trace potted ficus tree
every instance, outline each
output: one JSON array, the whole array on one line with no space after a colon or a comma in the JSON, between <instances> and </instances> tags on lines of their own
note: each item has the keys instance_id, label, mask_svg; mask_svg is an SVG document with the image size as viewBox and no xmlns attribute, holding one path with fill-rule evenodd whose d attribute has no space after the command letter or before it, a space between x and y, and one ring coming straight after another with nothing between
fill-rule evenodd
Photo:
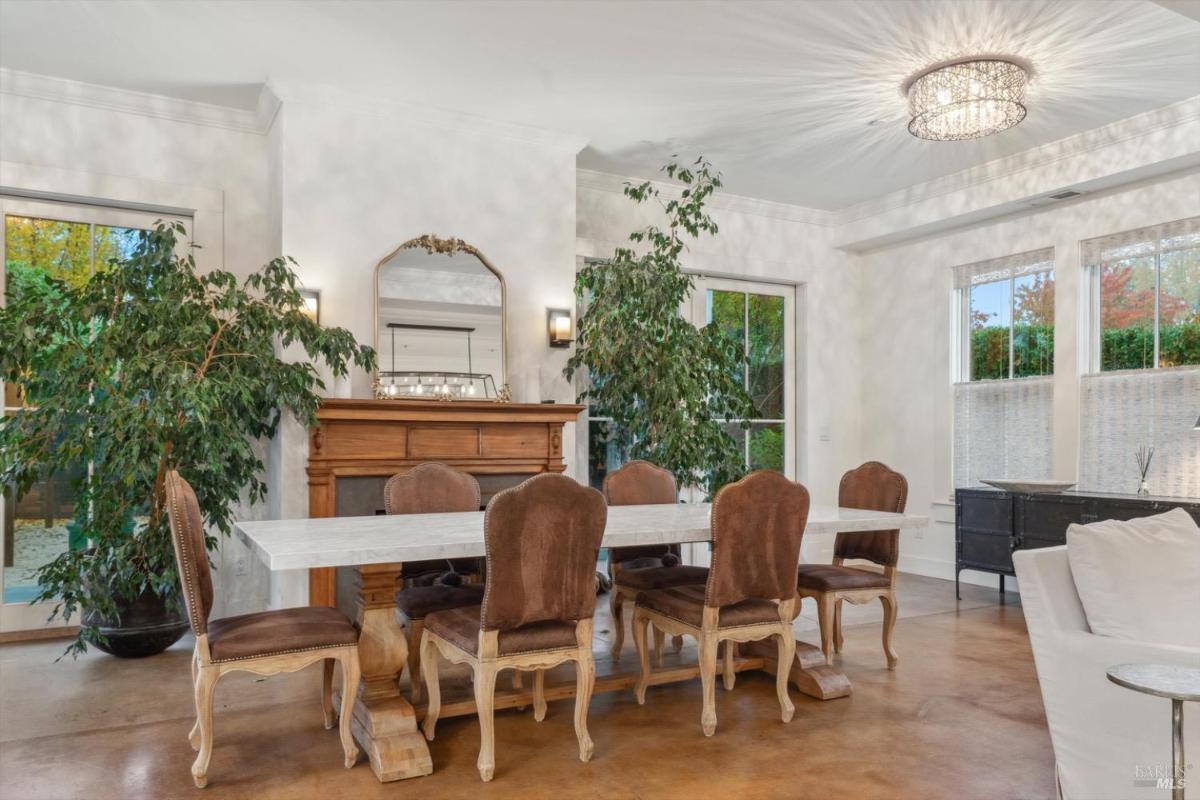
<instances>
[{"instance_id":1,"label":"potted ficus tree","mask_svg":"<svg viewBox=\"0 0 1200 800\"><path fill-rule=\"evenodd\" d=\"M202 511L210 527L228 535L234 508L242 501L257 502L267 494L260 443L273 436L285 411L312 425L319 402L320 376L310 361L286 362L279 357L280 348L296 343L340 376L352 365L371 370L375 354L343 329L322 328L307 315L289 259L276 259L241 281L227 271L198 272L192 252L180 255L183 226L163 223L139 235L130 253L99 266L89 279L64 281L41 269L9 266L6 305L0 312L0 370L3 380L18 389L26 409L0 421L0 479L16 497L47 476L70 474L76 495L74 529L86 545L69 549L38 570L39 601L54 603L51 617L81 615L81 630L67 652L78 654L92 644L117 655L142 656L162 651L185 632L165 502L164 478L169 470L178 469L196 490Z\"/></svg>"},{"instance_id":2,"label":"potted ficus tree","mask_svg":"<svg viewBox=\"0 0 1200 800\"><path fill-rule=\"evenodd\" d=\"M694 289L694 278L680 267L686 239L718 233L717 223L705 212L705 204L722 181L702 157L689 167L672 162L662 170L682 186L679 196L663 202L658 188L650 181L624 187L624 194L637 203L660 202L666 225L650 225L629 235L634 247L618 247L608 261L585 266L577 275L575 291L584 309L579 319L575 352L563 372L570 380L578 370L586 370L586 387L579 394L580 402L589 401L592 413L610 417L609 436L627 458L645 459L672 471L681 486L697 486L711 493L745 473L742 449L724 426L752 416L753 403L740 378L745 358L743 344L712 324L699 329L680 313L681 305Z\"/></svg>"}]
</instances>

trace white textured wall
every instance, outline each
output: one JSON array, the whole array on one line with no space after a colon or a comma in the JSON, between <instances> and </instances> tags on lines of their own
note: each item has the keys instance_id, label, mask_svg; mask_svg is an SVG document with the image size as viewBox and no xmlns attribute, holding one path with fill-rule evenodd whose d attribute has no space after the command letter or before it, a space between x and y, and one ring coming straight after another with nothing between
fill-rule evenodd
<instances>
[{"instance_id":1,"label":"white textured wall","mask_svg":"<svg viewBox=\"0 0 1200 800\"><path fill-rule=\"evenodd\" d=\"M931 511L938 521L928 531L902 533L902 569L952 577L954 554L952 511L932 504L949 500L952 492L952 457L951 318L952 266L1049 246L1056 250L1056 348L1054 390L1054 478L1070 480L1078 478L1081 332L1086 322L1078 242L1082 239L1200 214L1200 175L1192 172L1148 184L1052 206L1039 211L863 254L862 288L857 309L862 321L861 402L863 452L902 469L910 483L909 508L917 513Z\"/></svg>"}]
</instances>

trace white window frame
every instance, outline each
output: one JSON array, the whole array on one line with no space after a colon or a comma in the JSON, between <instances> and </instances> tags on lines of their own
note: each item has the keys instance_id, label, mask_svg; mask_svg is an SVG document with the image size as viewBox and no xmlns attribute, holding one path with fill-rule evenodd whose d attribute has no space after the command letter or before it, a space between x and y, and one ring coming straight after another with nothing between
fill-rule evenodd
<instances>
[{"instance_id":1,"label":"white window frame","mask_svg":"<svg viewBox=\"0 0 1200 800\"><path fill-rule=\"evenodd\" d=\"M88 204L30 199L0 194L0 221L10 216L17 216L77 223L132 228L148 228L157 220L182 222L190 232L194 226L192 218L169 213L131 210ZM46 619L53 604L45 602L32 605L25 601L4 603L4 572L0 567L0 634L60 628L78 624L78 619L68 623L60 618L48 623ZM0 306L5 302L7 279L7 236L0 236ZM19 409L4 404L4 384L0 380L0 414ZM0 492L0 520L6 511L4 493ZM0 526L0 544L4 536L4 529Z\"/></svg>"}]
</instances>

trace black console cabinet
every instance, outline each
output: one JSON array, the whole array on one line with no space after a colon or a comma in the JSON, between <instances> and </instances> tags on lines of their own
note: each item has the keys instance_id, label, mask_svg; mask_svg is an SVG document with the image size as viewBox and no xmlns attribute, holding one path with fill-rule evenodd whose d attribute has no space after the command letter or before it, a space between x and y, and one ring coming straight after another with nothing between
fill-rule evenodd
<instances>
[{"instance_id":1,"label":"black console cabinet","mask_svg":"<svg viewBox=\"0 0 1200 800\"><path fill-rule=\"evenodd\" d=\"M956 490L956 597L958 593L958 576L964 568L998 574L1000 591L1004 592L1004 576L1013 574L1012 553L1017 550L1064 545L1067 527L1072 523L1086 523L1104 519L1129 519L1161 513L1177 507L1185 508L1200 524L1200 500L1130 495L1071 492L1052 494L1011 493L994 489L971 488Z\"/></svg>"}]
</instances>

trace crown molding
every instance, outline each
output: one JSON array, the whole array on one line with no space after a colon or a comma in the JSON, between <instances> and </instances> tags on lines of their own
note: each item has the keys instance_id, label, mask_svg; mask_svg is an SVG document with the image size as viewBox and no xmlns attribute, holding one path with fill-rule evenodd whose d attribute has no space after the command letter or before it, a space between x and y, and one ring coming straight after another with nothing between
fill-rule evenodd
<instances>
[{"instance_id":1,"label":"crown molding","mask_svg":"<svg viewBox=\"0 0 1200 800\"><path fill-rule=\"evenodd\" d=\"M828 211L738 195L717 192L707 203L711 209L799 223L832 227L837 221L836 213ZM680 184L579 168L576 172L577 188L623 195L625 186L649 180L662 196L679 200L683 188Z\"/></svg>"},{"instance_id":2,"label":"crown molding","mask_svg":"<svg viewBox=\"0 0 1200 800\"><path fill-rule=\"evenodd\" d=\"M574 155L583 149L589 141L586 137L560 131L498 120L468 113L377 97L350 93L330 86L299 82L269 77L266 86L284 104L300 104L339 109L348 112L494 138L505 139Z\"/></svg>"},{"instance_id":3,"label":"crown molding","mask_svg":"<svg viewBox=\"0 0 1200 800\"><path fill-rule=\"evenodd\" d=\"M265 132L258 112L105 86L66 79L0 68L0 93L36 99L133 114L152 118L259 134Z\"/></svg>"},{"instance_id":4,"label":"crown molding","mask_svg":"<svg viewBox=\"0 0 1200 800\"><path fill-rule=\"evenodd\" d=\"M1186 125L1200 120L1200 94L1175 103L1017 153L855 204L836 211L839 226L855 222L956 192L978 187L1025 172L1044 169L1062 161L1091 153L1106 147Z\"/></svg>"}]
</instances>

